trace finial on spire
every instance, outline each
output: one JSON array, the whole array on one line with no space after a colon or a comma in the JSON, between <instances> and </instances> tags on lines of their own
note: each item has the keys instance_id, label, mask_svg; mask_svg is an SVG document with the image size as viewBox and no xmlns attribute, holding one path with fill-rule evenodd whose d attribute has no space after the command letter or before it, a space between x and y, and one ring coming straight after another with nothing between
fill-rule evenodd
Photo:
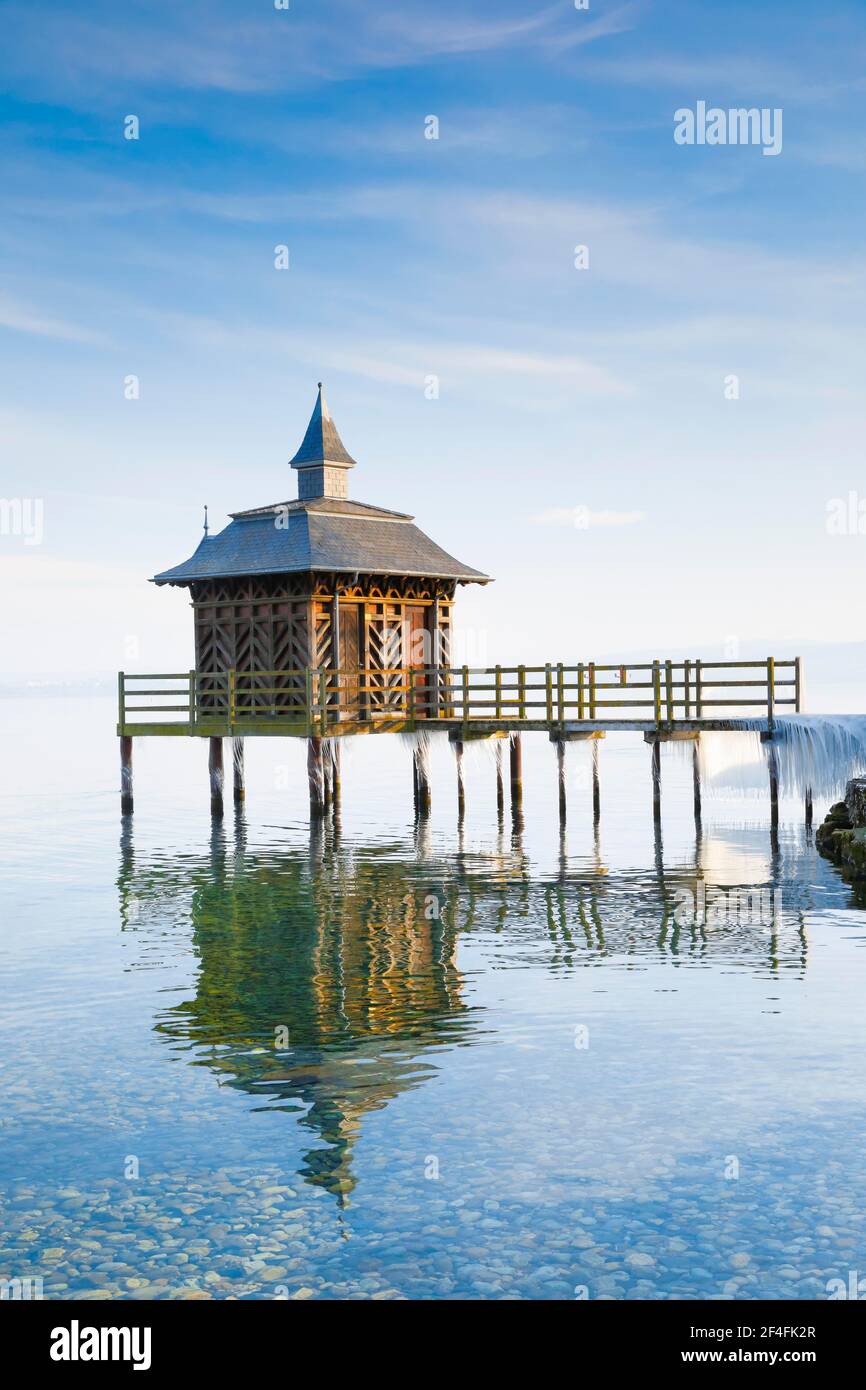
<instances>
[{"instance_id":1,"label":"finial on spire","mask_svg":"<svg viewBox=\"0 0 866 1390\"><path fill-rule=\"evenodd\" d=\"M204 536L207 537L209 533L208 516L208 507L206 503L204 506Z\"/></svg>"}]
</instances>

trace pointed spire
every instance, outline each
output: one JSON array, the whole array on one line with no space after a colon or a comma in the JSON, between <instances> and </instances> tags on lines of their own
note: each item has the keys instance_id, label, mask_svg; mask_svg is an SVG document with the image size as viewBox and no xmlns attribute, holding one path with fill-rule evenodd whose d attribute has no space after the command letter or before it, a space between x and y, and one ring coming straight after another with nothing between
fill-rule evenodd
<instances>
[{"instance_id":1,"label":"pointed spire","mask_svg":"<svg viewBox=\"0 0 866 1390\"><path fill-rule=\"evenodd\" d=\"M356 462L344 447L323 395L322 384L319 381L317 398L307 430L301 445L291 462L292 468L301 468L317 464L334 464L344 467L352 467Z\"/></svg>"}]
</instances>

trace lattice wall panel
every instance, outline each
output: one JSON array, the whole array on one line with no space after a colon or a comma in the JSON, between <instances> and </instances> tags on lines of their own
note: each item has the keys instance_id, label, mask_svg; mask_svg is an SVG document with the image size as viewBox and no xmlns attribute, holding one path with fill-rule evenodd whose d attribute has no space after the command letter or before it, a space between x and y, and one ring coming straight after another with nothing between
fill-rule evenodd
<instances>
[{"instance_id":1,"label":"lattice wall panel","mask_svg":"<svg viewBox=\"0 0 866 1390\"><path fill-rule=\"evenodd\" d=\"M399 689L404 682L400 668L403 663L403 604L381 603L366 603L367 664L370 669L369 683L373 688L370 694L370 706L373 711L401 710L405 702L405 694Z\"/></svg>"},{"instance_id":2,"label":"lattice wall panel","mask_svg":"<svg viewBox=\"0 0 866 1390\"><path fill-rule=\"evenodd\" d=\"M239 679L238 704L248 712L277 712L305 701L305 682L302 674L273 676L274 672L303 672L310 662L308 635L309 585L284 577L248 578L232 581L211 581L193 587L196 640L196 657L202 707L211 711L223 707L227 682L207 678L232 669L240 673L255 673L250 680Z\"/></svg>"},{"instance_id":3,"label":"lattice wall panel","mask_svg":"<svg viewBox=\"0 0 866 1390\"><path fill-rule=\"evenodd\" d=\"M413 658L408 637L407 603L428 608L438 599L439 653L432 652L433 663L444 668L450 664L451 601L455 590L453 582L389 576L362 576L349 584L342 575L248 577L231 580L203 581L192 586L196 641L196 661L202 707L214 711L225 707L227 683L222 677L230 670L253 675L239 682L239 703L256 712L282 712L305 702L305 668L332 669L338 662L334 625L334 595L363 599L360 665L371 671L369 705L372 711L401 711L407 702L401 668L412 664ZM338 700L335 682L328 687L329 703ZM432 631L432 613L426 621Z\"/></svg>"}]
</instances>

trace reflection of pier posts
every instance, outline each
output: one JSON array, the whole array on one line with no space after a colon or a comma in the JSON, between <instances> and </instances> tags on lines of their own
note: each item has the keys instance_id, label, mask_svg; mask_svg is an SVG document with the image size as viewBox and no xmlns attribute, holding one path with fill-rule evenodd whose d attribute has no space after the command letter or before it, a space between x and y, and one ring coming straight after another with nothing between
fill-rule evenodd
<instances>
[{"instance_id":1,"label":"reflection of pier posts","mask_svg":"<svg viewBox=\"0 0 866 1390\"><path fill-rule=\"evenodd\" d=\"M807 830L811 830L813 822L813 796L811 787L805 788L805 823Z\"/></svg>"},{"instance_id":2,"label":"reflection of pier posts","mask_svg":"<svg viewBox=\"0 0 866 1390\"><path fill-rule=\"evenodd\" d=\"M696 737L693 743L692 757L693 761L693 801L695 822L699 826L702 819L702 796L699 743L699 737Z\"/></svg>"},{"instance_id":3,"label":"reflection of pier posts","mask_svg":"<svg viewBox=\"0 0 866 1390\"><path fill-rule=\"evenodd\" d=\"M429 816L422 816L418 814L415 820L413 830L414 847L417 859L421 862L428 862L432 857L432 846L431 823Z\"/></svg>"},{"instance_id":4,"label":"reflection of pier posts","mask_svg":"<svg viewBox=\"0 0 866 1390\"><path fill-rule=\"evenodd\" d=\"M128 926L136 924L138 917L138 900L135 894L133 878L135 867L133 832L133 819L123 818L120 837L120 857L117 884L119 892L119 905L121 930L125 930Z\"/></svg>"}]
</instances>

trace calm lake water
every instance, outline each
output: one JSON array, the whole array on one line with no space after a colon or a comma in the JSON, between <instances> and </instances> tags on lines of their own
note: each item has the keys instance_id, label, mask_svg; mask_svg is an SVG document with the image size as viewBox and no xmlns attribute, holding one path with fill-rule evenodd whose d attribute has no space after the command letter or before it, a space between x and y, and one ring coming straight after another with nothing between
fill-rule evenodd
<instances>
[{"instance_id":1,"label":"calm lake water","mask_svg":"<svg viewBox=\"0 0 866 1390\"><path fill-rule=\"evenodd\" d=\"M0 1278L42 1278L45 1297L826 1298L828 1281L865 1273L866 914L804 835L800 806L784 804L778 846L772 846L765 799L707 799L700 837L692 816L690 763L665 750L663 836L653 835L648 752L637 736L610 736L602 749L602 821L593 831L587 748L569 749L569 818L560 832L554 752L541 734L525 737L524 824L497 823L491 752L467 749L467 816L458 826L453 759L446 744L433 750L433 817L414 824L408 747L396 739L360 739L344 753L342 817L310 833L302 745L273 740L247 741L248 808L211 825L204 744L178 739L137 743L134 822L121 824L112 700L3 700L2 873L2 1075ZM713 889L760 890L707 925L696 925L687 904Z\"/></svg>"}]
</instances>

